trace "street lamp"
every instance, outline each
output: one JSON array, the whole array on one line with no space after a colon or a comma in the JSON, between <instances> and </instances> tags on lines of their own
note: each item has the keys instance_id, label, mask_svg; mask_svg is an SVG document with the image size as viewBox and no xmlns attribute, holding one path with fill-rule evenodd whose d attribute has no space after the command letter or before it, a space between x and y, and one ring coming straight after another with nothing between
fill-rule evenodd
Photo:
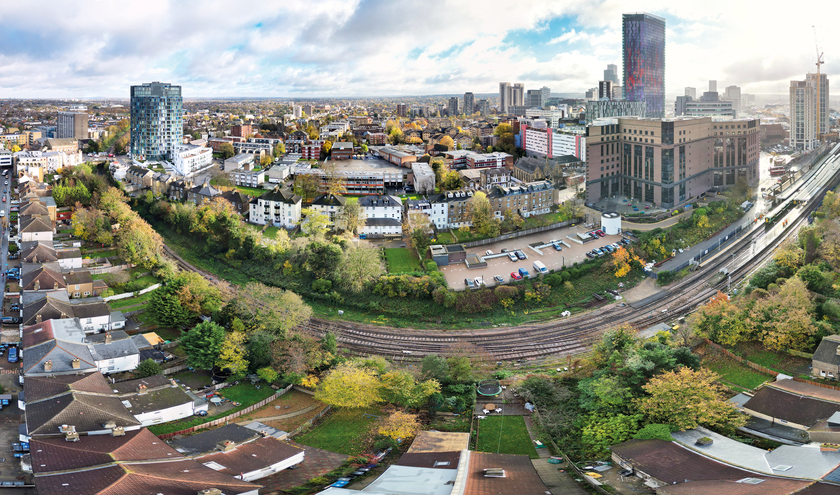
<instances>
[{"instance_id":1,"label":"street lamp","mask_svg":"<svg viewBox=\"0 0 840 495\"><path fill-rule=\"evenodd\" d=\"M561 256L563 260L562 263L563 261L563 267L565 267L565 257L561 255Z\"/></svg>"}]
</instances>

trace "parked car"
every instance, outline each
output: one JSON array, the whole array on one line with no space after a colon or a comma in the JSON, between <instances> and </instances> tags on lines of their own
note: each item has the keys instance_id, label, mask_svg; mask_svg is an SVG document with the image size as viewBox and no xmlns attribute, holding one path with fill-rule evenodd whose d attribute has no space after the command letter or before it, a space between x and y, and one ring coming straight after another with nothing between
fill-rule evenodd
<instances>
[{"instance_id":1,"label":"parked car","mask_svg":"<svg viewBox=\"0 0 840 495\"><path fill-rule=\"evenodd\" d=\"M612 246L608 245L604 246L603 246L602 250L608 253L610 253L614 252L614 248Z\"/></svg>"},{"instance_id":2,"label":"parked car","mask_svg":"<svg viewBox=\"0 0 840 495\"><path fill-rule=\"evenodd\" d=\"M600 257L601 255L602 257L605 253L601 250L599 248L595 248L594 250L593 248L593 253Z\"/></svg>"},{"instance_id":3,"label":"parked car","mask_svg":"<svg viewBox=\"0 0 840 495\"><path fill-rule=\"evenodd\" d=\"M10 348L9 349L8 358L8 362L13 363L17 362L18 360L18 351L16 347L12 347Z\"/></svg>"},{"instance_id":4,"label":"parked car","mask_svg":"<svg viewBox=\"0 0 840 495\"><path fill-rule=\"evenodd\" d=\"M631 242L629 239L625 238L623 238L620 242L625 245L629 245Z\"/></svg>"},{"instance_id":5,"label":"parked car","mask_svg":"<svg viewBox=\"0 0 840 495\"><path fill-rule=\"evenodd\" d=\"M498 283L499 284L501 284L505 282L504 278L500 275L497 275L493 277L494 281Z\"/></svg>"},{"instance_id":6,"label":"parked car","mask_svg":"<svg viewBox=\"0 0 840 495\"><path fill-rule=\"evenodd\" d=\"M587 251L586 256L589 258L594 258L598 256L592 251L588 252Z\"/></svg>"},{"instance_id":7,"label":"parked car","mask_svg":"<svg viewBox=\"0 0 840 495\"><path fill-rule=\"evenodd\" d=\"M475 284L472 279L466 278L465 279L465 284L467 288L472 289L476 289Z\"/></svg>"},{"instance_id":8,"label":"parked car","mask_svg":"<svg viewBox=\"0 0 840 495\"><path fill-rule=\"evenodd\" d=\"M520 280L524 277L517 272L511 272L511 276L513 280Z\"/></svg>"},{"instance_id":9,"label":"parked car","mask_svg":"<svg viewBox=\"0 0 840 495\"><path fill-rule=\"evenodd\" d=\"M604 237L605 235L605 233L601 230L596 230L595 233L600 237Z\"/></svg>"},{"instance_id":10,"label":"parked car","mask_svg":"<svg viewBox=\"0 0 840 495\"><path fill-rule=\"evenodd\" d=\"M520 268L519 270L519 274L524 278L531 278L528 270L524 268Z\"/></svg>"},{"instance_id":11,"label":"parked car","mask_svg":"<svg viewBox=\"0 0 840 495\"><path fill-rule=\"evenodd\" d=\"M562 251L562 248L561 244L557 243L554 243L553 246L556 251Z\"/></svg>"},{"instance_id":12,"label":"parked car","mask_svg":"<svg viewBox=\"0 0 840 495\"><path fill-rule=\"evenodd\" d=\"M515 254L516 254L517 258L521 260L525 260L528 258L526 254L521 250L517 250Z\"/></svg>"},{"instance_id":13,"label":"parked car","mask_svg":"<svg viewBox=\"0 0 840 495\"><path fill-rule=\"evenodd\" d=\"M488 255L492 255L494 254L492 250L487 250L485 254Z\"/></svg>"},{"instance_id":14,"label":"parked car","mask_svg":"<svg viewBox=\"0 0 840 495\"><path fill-rule=\"evenodd\" d=\"M514 261L518 261L518 257L514 253L510 252L508 253L507 253L510 260L516 262Z\"/></svg>"},{"instance_id":15,"label":"parked car","mask_svg":"<svg viewBox=\"0 0 840 495\"><path fill-rule=\"evenodd\" d=\"M479 288L483 285L485 285L484 281L482 277L479 276L474 278L474 282L477 288Z\"/></svg>"}]
</instances>

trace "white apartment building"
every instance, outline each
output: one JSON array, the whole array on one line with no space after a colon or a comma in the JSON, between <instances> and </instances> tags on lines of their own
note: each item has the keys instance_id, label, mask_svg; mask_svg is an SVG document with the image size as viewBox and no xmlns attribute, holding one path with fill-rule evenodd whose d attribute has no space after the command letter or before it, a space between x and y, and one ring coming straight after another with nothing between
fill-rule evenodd
<instances>
[{"instance_id":1,"label":"white apartment building","mask_svg":"<svg viewBox=\"0 0 840 495\"><path fill-rule=\"evenodd\" d=\"M531 156L535 156L552 158L562 156L571 155L582 160L586 161L586 144L585 129L560 129L531 127L527 125L521 125L522 148Z\"/></svg>"},{"instance_id":2,"label":"white apartment building","mask_svg":"<svg viewBox=\"0 0 840 495\"><path fill-rule=\"evenodd\" d=\"M542 119L546 121L549 127L556 128L559 126L559 121L568 115L568 109L567 105L561 105L559 106L548 109L536 108L531 108L526 110L525 115L527 118L536 119Z\"/></svg>"},{"instance_id":3,"label":"white apartment building","mask_svg":"<svg viewBox=\"0 0 840 495\"><path fill-rule=\"evenodd\" d=\"M379 196L366 196L359 199L358 203L363 209L366 221L360 233L370 236L385 236L402 235L402 213L403 205L401 199L395 196L387 195Z\"/></svg>"},{"instance_id":4,"label":"white apartment building","mask_svg":"<svg viewBox=\"0 0 840 495\"><path fill-rule=\"evenodd\" d=\"M231 177L236 185L255 188L261 188L263 183L265 182L265 171L248 171L240 170L231 174Z\"/></svg>"},{"instance_id":5,"label":"white apartment building","mask_svg":"<svg viewBox=\"0 0 840 495\"><path fill-rule=\"evenodd\" d=\"M261 225L272 225L287 228L291 228L300 223L302 198L294 193L289 187L285 187L281 188L278 186L272 190L263 195L258 198L254 198L250 203L250 209L249 222Z\"/></svg>"},{"instance_id":6,"label":"white apartment building","mask_svg":"<svg viewBox=\"0 0 840 495\"><path fill-rule=\"evenodd\" d=\"M11 151L4 149L0 149L0 167L5 167L13 165L13 156Z\"/></svg>"},{"instance_id":7,"label":"white apartment building","mask_svg":"<svg viewBox=\"0 0 840 495\"><path fill-rule=\"evenodd\" d=\"M173 155L173 166L177 174L188 177L193 175L199 171L213 163L212 148L190 145L178 145Z\"/></svg>"}]
</instances>

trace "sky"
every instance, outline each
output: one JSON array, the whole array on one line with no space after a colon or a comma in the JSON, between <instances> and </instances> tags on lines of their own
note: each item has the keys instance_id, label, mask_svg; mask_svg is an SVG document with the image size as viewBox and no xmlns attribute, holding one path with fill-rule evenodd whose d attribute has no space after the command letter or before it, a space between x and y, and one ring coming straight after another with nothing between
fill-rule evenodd
<instances>
[{"instance_id":1,"label":"sky","mask_svg":"<svg viewBox=\"0 0 840 495\"><path fill-rule=\"evenodd\" d=\"M35 13L28 2L2 2L0 12L0 98L128 98L130 85L158 81L182 85L184 97L269 97L296 98L498 93L499 81L522 82L528 90L548 86L555 93L582 93L602 79L607 64L617 64L621 78L621 13L648 12L666 19L666 94L671 98L690 85L701 93L714 78L720 91L732 84L751 94L786 94L790 81L816 69L816 39L825 56L822 71L831 77L840 67L840 39L830 22L840 15L840 1L803 1L808 8L791 8L790 1L768 0L641 1L599 0L303 0L220 1L152 0L115 2L111 0L44 0Z\"/></svg>"}]
</instances>

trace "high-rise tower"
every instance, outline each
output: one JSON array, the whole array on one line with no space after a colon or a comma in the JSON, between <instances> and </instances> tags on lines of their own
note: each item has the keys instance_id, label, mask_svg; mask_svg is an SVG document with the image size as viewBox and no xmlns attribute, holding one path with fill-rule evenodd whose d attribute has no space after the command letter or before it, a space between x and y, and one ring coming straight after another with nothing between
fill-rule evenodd
<instances>
[{"instance_id":1,"label":"high-rise tower","mask_svg":"<svg viewBox=\"0 0 840 495\"><path fill-rule=\"evenodd\" d=\"M646 13L635 13L622 15L624 91L624 98L631 101L645 101L646 117L657 118L664 118L665 76L665 19Z\"/></svg>"},{"instance_id":2,"label":"high-rise tower","mask_svg":"<svg viewBox=\"0 0 840 495\"><path fill-rule=\"evenodd\" d=\"M183 119L181 87L165 83L153 82L136 86L131 86L131 100L130 104L131 118L131 141L130 145L132 156L149 160L156 160L173 159L177 146L181 145L183 140Z\"/></svg>"}]
</instances>

